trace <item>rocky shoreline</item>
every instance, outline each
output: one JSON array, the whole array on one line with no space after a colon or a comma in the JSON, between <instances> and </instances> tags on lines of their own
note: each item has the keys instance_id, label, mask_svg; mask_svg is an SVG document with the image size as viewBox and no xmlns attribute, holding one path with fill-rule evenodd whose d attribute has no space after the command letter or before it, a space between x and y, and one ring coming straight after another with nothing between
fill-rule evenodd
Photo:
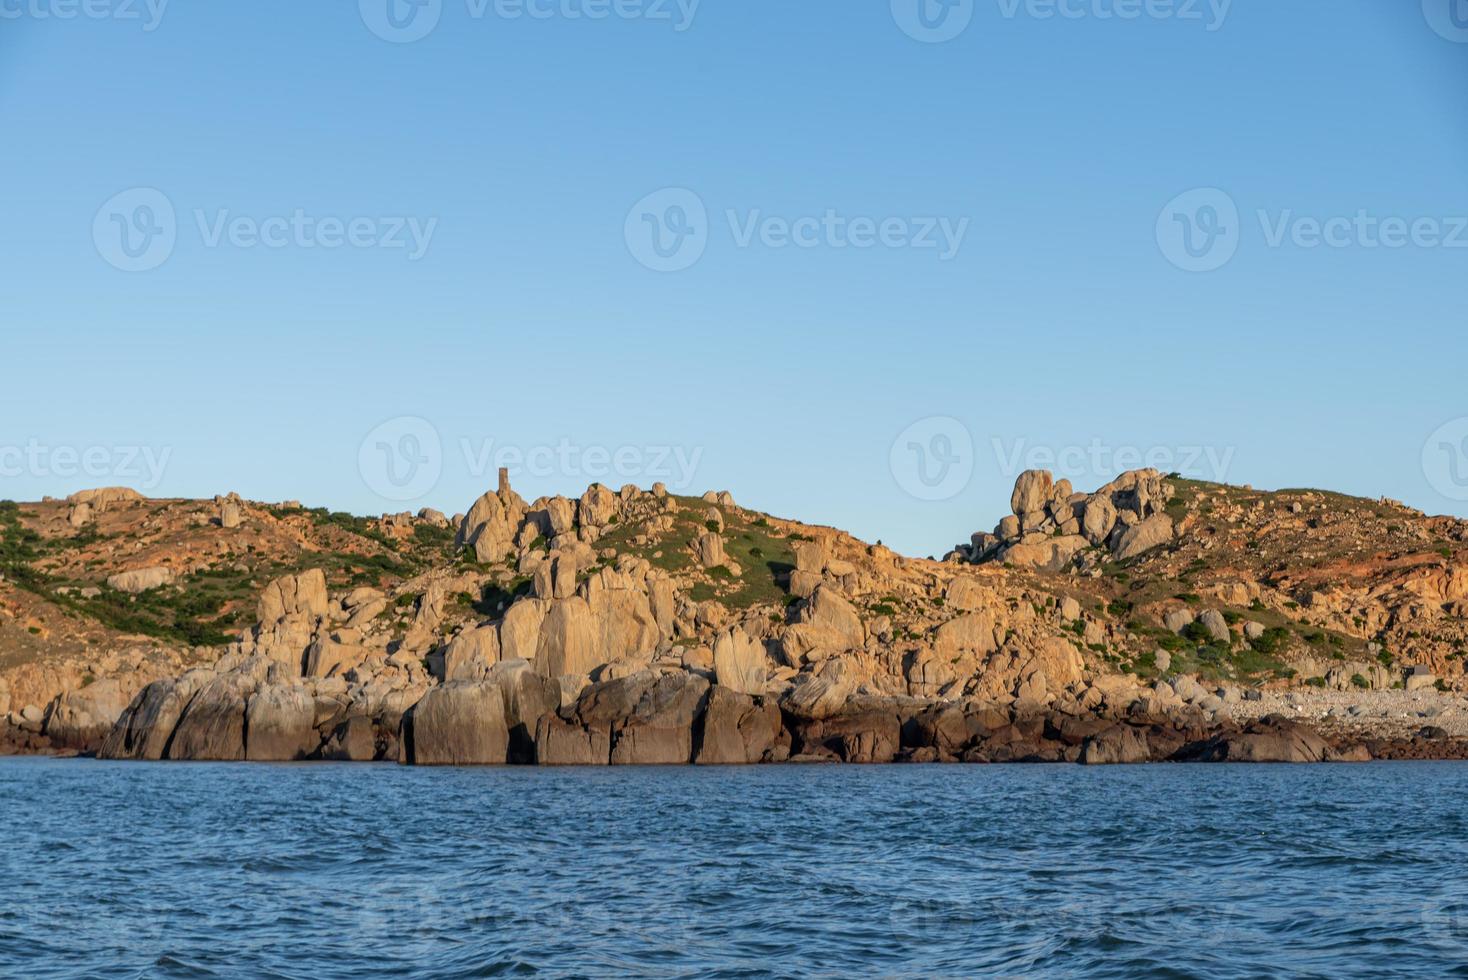
<instances>
[{"instance_id":1,"label":"rocky shoreline","mask_svg":"<svg viewBox=\"0 0 1468 980\"><path fill-rule=\"evenodd\" d=\"M647 671L589 686L564 706L559 682L536 673L528 661L498 663L484 680L451 682L433 687L405 711L367 716L324 689L261 683L251 691L246 671L153 682L137 696L110 730L49 725L0 727L0 753L90 755L105 759L286 762L295 761L393 761L413 765L739 765L769 763L984 763L1343 762L1468 759L1468 715L1460 701L1433 693L1272 693L1268 699L1231 699L1227 711L1209 712L1187 703L1159 710L1153 697L1133 701L1123 710L1070 713L1034 706L846 695L818 679L778 698L744 694L692 673Z\"/></svg>"},{"instance_id":2,"label":"rocky shoreline","mask_svg":"<svg viewBox=\"0 0 1468 980\"><path fill-rule=\"evenodd\" d=\"M741 508L726 491L679 498L663 488L590 486L581 497L521 498L505 474L461 516L428 511L371 519L240 500L153 502L120 487L0 510L0 657L0 751L92 754L105 759L248 761L393 761L417 765L547 765L970 762L1346 761L1468 758L1468 522L1420 515L1390 501L1196 483L1142 469L1085 494L1039 470L1019 475L1006 517L940 561L905 557L837 530ZM162 638L149 653L138 629Z\"/></svg>"}]
</instances>

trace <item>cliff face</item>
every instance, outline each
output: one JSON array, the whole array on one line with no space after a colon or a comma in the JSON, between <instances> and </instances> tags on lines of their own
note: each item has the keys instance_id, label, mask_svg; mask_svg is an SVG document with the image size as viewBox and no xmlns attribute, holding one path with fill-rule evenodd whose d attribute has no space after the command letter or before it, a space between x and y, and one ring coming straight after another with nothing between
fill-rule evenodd
<instances>
[{"instance_id":1,"label":"cliff face","mask_svg":"<svg viewBox=\"0 0 1468 980\"><path fill-rule=\"evenodd\" d=\"M0 649L5 738L18 749L99 749L109 757L250 759L391 758L422 762L752 762L795 758L1080 758L1095 739L1091 762L1198 754L1241 715L1246 695L1461 687L1468 587L1464 522L1315 491L1258 492L1137 471L1087 495L1038 471L1020 476L1007 518L939 562L907 558L840 532L745 510L724 492L693 499L630 487L525 502L505 481L453 520L431 511L370 520L224 497L209 501L151 501L117 490L0 511Z\"/></svg>"}]
</instances>

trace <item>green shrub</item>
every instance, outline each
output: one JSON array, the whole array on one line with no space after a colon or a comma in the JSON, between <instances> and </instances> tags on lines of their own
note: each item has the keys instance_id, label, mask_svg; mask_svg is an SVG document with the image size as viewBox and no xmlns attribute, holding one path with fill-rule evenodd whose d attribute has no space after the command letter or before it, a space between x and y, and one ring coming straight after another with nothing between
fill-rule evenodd
<instances>
[{"instance_id":1,"label":"green shrub","mask_svg":"<svg viewBox=\"0 0 1468 980\"><path fill-rule=\"evenodd\" d=\"M1213 641L1212 635L1200 621L1194 621L1186 626L1181 633L1183 637L1196 643L1207 645Z\"/></svg>"},{"instance_id":2,"label":"green shrub","mask_svg":"<svg viewBox=\"0 0 1468 980\"><path fill-rule=\"evenodd\" d=\"M1249 641L1252 649L1261 654L1268 655L1277 654L1291 636L1289 630L1283 627L1273 627L1266 630L1261 636Z\"/></svg>"}]
</instances>

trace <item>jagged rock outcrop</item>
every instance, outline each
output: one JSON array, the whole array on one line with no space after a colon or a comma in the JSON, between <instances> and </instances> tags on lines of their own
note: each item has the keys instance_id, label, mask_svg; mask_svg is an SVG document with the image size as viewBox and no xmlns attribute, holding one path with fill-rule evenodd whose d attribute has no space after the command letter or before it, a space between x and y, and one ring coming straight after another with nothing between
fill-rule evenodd
<instances>
[{"instance_id":1,"label":"jagged rock outcrop","mask_svg":"<svg viewBox=\"0 0 1468 980\"><path fill-rule=\"evenodd\" d=\"M1119 561L1128 560L1169 542L1173 539L1174 529L1171 519L1165 515L1155 515L1127 528L1118 536L1112 549L1112 556Z\"/></svg>"},{"instance_id":2,"label":"jagged rock outcrop","mask_svg":"<svg viewBox=\"0 0 1468 980\"><path fill-rule=\"evenodd\" d=\"M1091 494L1075 493L1068 480L1055 481L1049 471L1033 470L1019 474L1011 499L1012 514L1002 519L992 534L976 533L969 545L960 545L955 553L972 562L1000 561L1010 566L1056 572L1071 566L1088 547L1107 546L1114 561L1131 559L1173 540L1174 522L1163 513L1172 490L1156 470L1129 471Z\"/></svg>"},{"instance_id":3,"label":"jagged rock outcrop","mask_svg":"<svg viewBox=\"0 0 1468 980\"><path fill-rule=\"evenodd\" d=\"M515 538L528 509L524 500L510 488L506 472L502 470L497 491L486 493L477 500L461 522L456 540L457 545L471 548L480 562L491 562L500 560L513 550Z\"/></svg>"},{"instance_id":4,"label":"jagged rock outcrop","mask_svg":"<svg viewBox=\"0 0 1468 980\"><path fill-rule=\"evenodd\" d=\"M306 656L312 645L318 638L327 619L330 607L324 573L319 569L311 569L298 574L284 576L270 583L263 592L257 607L257 624L246 638L231 648L231 653L244 658L258 657L281 664L298 675L307 669ZM318 657L317 671L322 668Z\"/></svg>"},{"instance_id":5,"label":"jagged rock outcrop","mask_svg":"<svg viewBox=\"0 0 1468 980\"><path fill-rule=\"evenodd\" d=\"M863 647L866 639L865 628L853 605L832 588L822 584L816 588L797 613L794 623L785 631L782 641L782 649L786 660L793 665L822 660L834 655Z\"/></svg>"},{"instance_id":6,"label":"jagged rock outcrop","mask_svg":"<svg viewBox=\"0 0 1468 980\"><path fill-rule=\"evenodd\" d=\"M842 761L852 763L884 763L893 762L901 746L902 719L896 702L882 699L854 699L842 705L841 710L816 718L795 718L792 725L792 753L805 756L828 754Z\"/></svg>"},{"instance_id":7,"label":"jagged rock outcrop","mask_svg":"<svg viewBox=\"0 0 1468 980\"><path fill-rule=\"evenodd\" d=\"M1253 492L1213 491L1137 470L1087 495L1040 470L1017 480L1008 517L943 563L908 558L842 533L739 510L719 493L696 501L627 487L524 503L505 482L455 521L456 553L440 520L401 514L372 523L356 555L271 581L258 599L258 622L225 651L197 654L210 667L147 686L128 701L101 680L82 689L83 664L42 685L12 671L5 692L11 729L80 750L99 742L107 758L236 759L391 759L424 764L734 764L775 761L1034 761L1108 764L1170 759L1337 759L1359 750L1332 737L1234 720L1246 681L1231 671L1266 664L1258 685L1286 686L1287 667L1324 692L1382 691L1400 685L1428 695L1463 671L1440 647L1468 636L1453 620L1468 612L1468 572L1456 550L1468 533L1448 523L1421 529L1422 552L1354 553L1323 576L1275 557L1260 574L1239 558L1289 531L1296 552L1328 529L1329 513L1299 500L1282 507ZM251 540L284 519L298 535L319 524L336 541L356 524L340 515L287 518L263 504L249 509ZM220 500L191 510L196 526L215 529ZM751 576L727 558L733 548L756 559ZM1290 638L1311 650L1270 661ZM61 528L70 512L58 506L46 520ZM397 558L371 549L405 541Z\"/></svg>"},{"instance_id":8,"label":"jagged rock outcrop","mask_svg":"<svg viewBox=\"0 0 1468 980\"><path fill-rule=\"evenodd\" d=\"M192 670L177 678L156 681L146 686L120 715L98 753L101 758L155 761L165 758L172 737L180 719L198 689L214 676L212 672L204 670Z\"/></svg>"},{"instance_id":9,"label":"jagged rock outcrop","mask_svg":"<svg viewBox=\"0 0 1468 980\"><path fill-rule=\"evenodd\" d=\"M716 684L710 689L699 743L694 762L704 765L737 765L784 761L789 756L789 737L783 728L780 710L773 701L748 695Z\"/></svg>"},{"instance_id":10,"label":"jagged rock outcrop","mask_svg":"<svg viewBox=\"0 0 1468 980\"><path fill-rule=\"evenodd\" d=\"M214 676L191 698L170 738L167 758L177 760L222 761L239 761L246 759L245 728L247 700L258 683L252 676L239 673L226 673Z\"/></svg>"},{"instance_id":11,"label":"jagged rock outcrop","mask_svg":"<svg viewBox=\"0 0 1468 980\"><path fill-rule=\"evenodd\" d=\"M736 627L721 634L715 642L712 651L716 684L727 690L748 695L765 695L768 681L768 658L763 644L750 638L742 629Z\"/></svg>"},{"instance_id":12,"label":"jagged rock outcrop","mask_svg":"<svg viewBox=\"0 0 1468 980\"><path fill-rule=\"evenodd\" d=\"M142 502L148 498L129 487L105 487L83 490L72 494L66 498L66 502L74 506L88 506L95 512L105 512L118 505Z\"/></svg>"},{"instance_id":13,"label":"jagged rock outcrop","mask_svg":"<svg viewBox=\"0 0 1468 980\"><path fill-rule=\"evenodd\" d=\"M246 733L245 758L251 761L294 761L308 758L319 749L321 740L315 726L316 701L305 687L298 685L265 685L254 692L247 701L245 715Z\"/></svg>"},{"instance_id":14,"label":"jagged rock outcrop","mask_svg":"<svg viewBox=\"0 0 1468 980\"><path fill-rule=\"evenodd\" d=\"M693 761L695 721L702 715L710 684L700 676L681 672L642 671L633 675L592 686L572 706L540 718L537 734L538 760L544 764L685 764Z\"/></svg>"},{"instance_id":15,"label":"jagged rock outcrop","mask_svg":"<svg viewBox=\"0 0 1468 980\"><path fill-rule=\"evenodd\" d=\"M1303 763L1327 761L1332 752L1328 743L1318 735L1308 729L1284 719L1266 718L1240 733L1220 735L1210 740L1199 755L1199 761L1265 763L1270 762Z\"/></svg>"},{"instance_id":16,"label":"jagged rock outcrop","mask_svg":"<svg viewBox=\"0 0 1468 980\"><path fill-rule=\"evenodd\" d=\"M96 747L104 741L131 699L122 681L114 678L107 678L76 690L63 693L52 704L45 721L45 732L56 747L81 750Z\"/></svg>"},{"instance_id":17,"label":"jagged rock outcrop","mask_svg":"<svg viewBox=\"0 0 1468 980\"><path fill-rule=\"evenodd\" d=\"M430 689L416 705L405 720L406 761L418 765L483 765L504 764L509 761L510 736L504 710L504 699L498 684L486 682L456 682Z\"/></svg>"},{"instance_id":18,"label":"jagged rock outcrop","mask_svg":"<svg viewBox=\"0 0 1468 980\"><path fill-rule=\"evenodd\" d=\"M1080 761L1085 764L1130 764L1148 762L1151 756L1145 733L1127 725L1116 724L1087 738L1082 749Z\"/></svg>"}]
</instances>

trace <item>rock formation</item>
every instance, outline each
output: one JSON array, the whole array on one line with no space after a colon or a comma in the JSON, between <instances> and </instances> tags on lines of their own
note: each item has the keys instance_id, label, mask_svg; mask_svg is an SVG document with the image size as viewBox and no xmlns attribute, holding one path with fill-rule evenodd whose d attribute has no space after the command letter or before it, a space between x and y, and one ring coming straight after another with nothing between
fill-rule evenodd
<instances>
[{"instance_id":1,"label":"rock formation","mask_svg":"<svg viewBox=\"0 0 1468 980\"><path fill-rule=\"evenodd\" d=\"M129 594L160 631L187 626L189 636L232 621L238 634L203 645L28 664L0 672L4 739L19 750L90 751L114 759L395 760L418 764L738 764L779 761L1063 761L1107 764L1157 760L1334 760L1425 751L1448 756L1467 744L1468 730L1430 739L1344 711L1304 727L1297 696L1450 698L1465 681L1461 651L1468 648L1468 525L1372 501L1194 483L1142 469L1086 494L1040 470L1019 476L1003 520L939 562L907 558L835 530L790 522L738 506L726 492L691 499L629 486L524 502L506 479L453 520L429 509L371 519L240 501L150 502L114 490L0 513L0 533L76 540L77 556L51 580L28 564L0 585L0 634L39 645L77 619L47 613L56 601L83 617ZM94 541L93 523L118 538Z\"/></svg>"}]
</instances>

